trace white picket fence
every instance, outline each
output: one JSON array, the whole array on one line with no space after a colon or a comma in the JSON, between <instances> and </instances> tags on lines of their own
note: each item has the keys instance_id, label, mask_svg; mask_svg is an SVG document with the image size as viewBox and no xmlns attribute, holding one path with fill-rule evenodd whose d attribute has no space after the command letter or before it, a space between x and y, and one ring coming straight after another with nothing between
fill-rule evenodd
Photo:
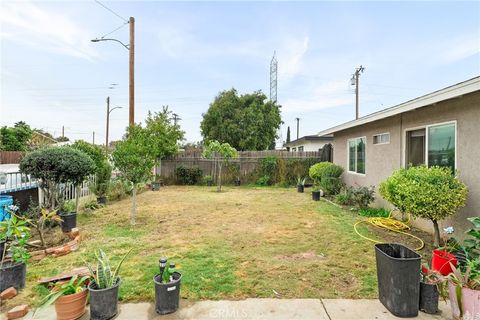
<instances>
[{"instance_id":1,"label":"white picket fence","mask_svg":"<svg viewBox=\"0 0 480 320\"><path fill-rule=\"evenodd\" d=\"M59 186L62 197L65 201L74 200L76 196L76 187L71 183L66 183L68 184L63 184ZM95 184L96 179L95 175L90 175L88 179L83 182L80 188L79 198L87 197L93 194L91 190L91 186ZM46 199L45 198L45 194L41 188L39 188L39 200L40 204L44 204Z\"/></svg>"}]
</instances>

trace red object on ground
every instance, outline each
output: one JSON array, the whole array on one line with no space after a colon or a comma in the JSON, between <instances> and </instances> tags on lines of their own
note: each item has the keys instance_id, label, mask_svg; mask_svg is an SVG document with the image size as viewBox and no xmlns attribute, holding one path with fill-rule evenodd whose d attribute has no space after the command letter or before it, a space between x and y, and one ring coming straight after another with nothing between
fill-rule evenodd
<instances>
[{"instance_id":1,"label":"red object on ground","mask_svg":"<svg viewBox=\"0 0 480 320\"><path fill-rule=\"evenodd\" d=\"M439 271L442 275L446 276L452 272L451 264L456 267L457 265L457 261L456 257L452 254L448 252L440 250L433 250L432 253L432 270Z\"/></svg>"},{"instance_id":2,"label":"red object on ground","mask_svg":"<svg viewBox=\"0 0 480 320\"><path fill-rule=\"evenodd\" d=\"M28 305L23 304L25 305L20 305L15 307L9 311L7 313L7 319L10 320L21 318L25 316L28 312L29 308L28 309Z\"/></svg>"},{"instance_id":3,"label":"red object on ground","mask_svg":"<svg viewBox=\"0 0 480 320\"><path fill-rule=\"evenodd\" d=\"M10 287L4 290L4 291L0 293L0 301L4 299L6 299L4 300L10 299L16 296L17 295L17 291L14 287Z\"/></svg>"}]
</instances>

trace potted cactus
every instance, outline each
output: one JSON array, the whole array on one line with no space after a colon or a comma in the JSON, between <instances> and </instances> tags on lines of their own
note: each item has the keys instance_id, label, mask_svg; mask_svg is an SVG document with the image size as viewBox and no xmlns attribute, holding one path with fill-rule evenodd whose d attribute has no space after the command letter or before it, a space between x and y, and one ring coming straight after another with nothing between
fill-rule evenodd
<instances>
[{"instance_id":1,"label":"potted cactus","mask_svg":"<svg viewBox=\"0 0 480 320\"><path fill-rule=\"evenodd\" d=\"M121 281L119 274L120 269L123 262L131 250L126 253L119 261L115 268L111 266L109 258L102 249L95 252L96 262L96 272L89 263L85 262L89 269L92 281L91 280L88 286L88 290L90 294L90 315L92 320L105 320L113 318L118 312L118 294Z\"/></svg>"},{"instance_id":2,"label":"potted cactus","mask_svg":"<svg viewBox=\"0 0 480 320\"><path fill-rule=\"evenodd\" d=\"M303 178L299 176L298 178L297 176L297 192L302 193L304 192L304 189L306 178Z\"/></svg>"}]
</instances>

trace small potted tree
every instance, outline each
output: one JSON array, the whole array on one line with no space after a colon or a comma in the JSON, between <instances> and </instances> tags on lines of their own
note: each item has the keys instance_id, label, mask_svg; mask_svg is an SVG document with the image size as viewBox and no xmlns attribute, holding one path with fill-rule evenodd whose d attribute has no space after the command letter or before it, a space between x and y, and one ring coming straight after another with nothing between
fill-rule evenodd
<instances>
[{"instance_id":1,"label":"small potted tree","mask_svg":"<svg viewBox=\"0 0 480 320\"><path fill-rule=\"evenodd\" d=\"M27 242L30 236L30 230L27 226L27 221L19 218L14 214L12 214L10 219L0 222L0 238L6 240L1 254L2 258L0 262L0 292L10 287L13 287L18 290L25 288L26 276L26 263L30 257L30 255L25 248ZM7 247L10 253L10 257L7 253Z\"/></svg>"},{"instance_id":2,"label":"small potted tree","mask_svg":"<svg viewBox=\"0 0 480 320\"><path fill-rule=\"evenodd\" d=\"M69 201L64 201L59 211L59 215L61 219L61 227L63 232L69 232L77 226L77 213L75 209L75 204L73 201L69 200Z\"/></svg>"},{"instance_id":3,"label":"small potted tree","mask_svg":"<svg viewBox=\"0 0 480 320\"><path fill-rule=\"evenodd\" d=\"M438 312L438 304L440 292L443 292L442 287L443 282L443 278L441 274L437 271L433 270L429 268L428 264L423 264L421 274L420 291L419 310L429 314L434 314ZM441 295L444 296L444 294Z\"/></svg>"},{"instance_id":4,"label":"small potted tree","mask_svg":"<svg viewBox=\"0 0 480 320\"><path fill-rule=\"evenodd\" d=\"M157 313L162 315L175 312L179 308L180 291L180 287L182 275L175 270L175 265L172 261L167 267L167 258L162 257L159 261L159 274L155 275L153 279L155 288L155 309Z\"/></svg>"},{"instance_id":5,"label":"small potted tree","mask_svg":"<svg viewBox=\"0 0 480 320\"><path fill-rule=\"evenodd\" d=\"M97 270L95 272L94 269L90 264L86 262L91 274L92 281L89 283L88 288L90 295L90 316L92 320L104 320L113 318L118 313L118 294L121 281L119 274L120 269L123 262L131 250L121 258L117 265L114 267L110 264L110 260L103 250L99 249L95 253Z\"/></svg>"},{"instance_id":6,"label":"small potted tree","mask_svg":"<svg viewBox=\"0 0 480 320\"><path fill-rule=\"evenodd\" d=\"M88 295L88 291L86 289L90 276L85 276L79 279L77 275L74 275L69 282L62 282L56 283L49 293L42 302L40 308L45 308L54 303L57 319L62 320L75 320L82 317L86 310L86 304Z\"/></svg>"},{"instance_id":7,"label":"small potted tree","mask_svg":"<svg viewBox=\"0 0 480 320\"><path fill-rule=\"evenodd\" d=\"M107 160L103 161L101 166L97 166L96 173L96 178L94 186L94 192L97 198L97 203L105 205L107 201L107 197L106 196L109 188L111 177L112 168L110 164L109 164Z\"/></svg>"},{"instance_id":8,"label":"small potted tree","mask_svg":"<svg viewBox=\"0 0 480 320\"><path fill-rule=\"evenodd\" d=\"M203 177L203 181L205 185L209 186L209 187L213 185L213 179L211 175L206 175Z\"/></svg>"}]
</instances>

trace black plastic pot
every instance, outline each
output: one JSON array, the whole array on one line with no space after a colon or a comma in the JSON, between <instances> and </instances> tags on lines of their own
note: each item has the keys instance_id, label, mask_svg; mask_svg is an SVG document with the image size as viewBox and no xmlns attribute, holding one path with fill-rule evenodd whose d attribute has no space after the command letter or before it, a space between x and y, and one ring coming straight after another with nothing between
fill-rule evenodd
<instances>
[{"instance_id":1,"label":"black plastic pot","mask_svg":"<svg viewBox=\"0 0 480 320\"><path fill-rule=\"evenodd\" d=\"M429 314L434 314L438 312L439 291L436 284L431 284L420 282L420 291L419 310Z\"/></svg>"},{"instance_id":2,"label":"black plastic pot","mask_svg":"<svg viewBox=\"0 0 480 320\"><path fill-rule=\"evenodd\" d=\"M153 182L152 181L151 186L152 191L156 191L160 190L160 186L161 186L160 182Z\"/></svg>"},{"instance_id":3,"label":"black plastic pot","mask_svg":"<svg viewBox=\"0 0 480 320\"><path fill-rule=\"evenodd\" d=\"M312 191L312 200L317 201L321 200L320 199L320 191Z\"/></svg>"},{"instance_id":4,"label":"black plastic pot","mask_svg":"<svg viewBox=\"0 0 480 320\"><path fill-rule=\"evenodd\" d=\"M26 267L25 263L13 264L9 262L5 262L0 269L0 292L1 292L10 287L13 287L18 290L25 288L26 274Z\"/></svg>"},{"instance_id":5,"label":"black plastic pot","mask_svg":"<svg viewBox=\"0 0 480 320\"><path fill-rule=\"evenodd\" d=\"M159 274L153 278L155 287L155 309L157 313L162 315L172 313L178 309L179 305L180 294L181 274L177 272L173 272L173 278L174 280L168 283L160 283L161 278Z\"/></svg>"},{"instance_id":6,"label":"black plastic pot","mask_svg":"<svg viewBox=\"0 0 480 320\"><path fill-rule=\"evenodd\" d=\"M304 192L304 186L302 185L297 185L297 192L302 193Z\"/></svg>"},{"instance_id":7,"label":"black plastic pot","mask_svg":"<svg viewBox=\"0 0 480 320\"><path fill-rule=\"evenodd\" d=\"M91 320L105 320L112 319L118 312L118 295L119 289L121 282L120 278L117 278L116 283L113 287L105 289L97 289L96 283L92 281L89 285L88 288L90 295L90 314Z\"/></svg>"},{"instance_id":8,"label":"black plastic pot","mask_svg":"<svg viewBox=\"0 0 480 320\"><path fill-rule=\"evenodd\" d=\"M380 302L394 315L400 317L417 317L419 308L420 282L420 263L421 257L417 253L402 245L385 243L385 244L375 244L379 298Z\"/></svg>"},{"instance_id":9,"label":"black plastic pot","mask_svg":"<svg viewBox=\"0 0 480 320\"><path fill-rule=\"evenodd\" d=\"M107 197L105 196L100 196L102 197L97 197L97 203L99 204L106 205L107 201Z\"/></svg>"},{"instance_id":10,"label":"black plastic pot","mask_svg":"<svg viewBox=\"0 0 480 320\"><path fill-rule=\"evenodd\" d=\"M68 213L61 212L60 214L59 214L63 221L61 223L61 228L63 232L69 232L74 228L76 228L77 216L76 212Z\"/></svg>"},{"instance_id":11,"label":"black plastic pot","mask_svg":"<svg viewBox=\"0 0 480 320\"><path fill-rule=\"evenodd\" d=\"M0 261L3 260L5 250L6 242L7 241L3 240L1 241L0 242Z\"/></svg>"},{"instance_id":12,"label":"black plastic pot","mask_svg":"<svg viewBox=\"0 0 480 320\"><path fill-rule=\"evenodd\" d=\"M235 186L240 186L241 182L240 179L237 178L234 182Z\"/></svg>"}]
</instances>

